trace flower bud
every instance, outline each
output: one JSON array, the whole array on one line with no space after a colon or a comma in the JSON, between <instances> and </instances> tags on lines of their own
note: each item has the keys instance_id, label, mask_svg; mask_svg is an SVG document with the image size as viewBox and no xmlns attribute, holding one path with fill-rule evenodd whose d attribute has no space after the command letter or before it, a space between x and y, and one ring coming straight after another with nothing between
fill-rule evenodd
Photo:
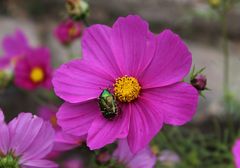
<instances>
[{"instance_id":1,"label":"flower bud","mask_svg":"<svg viewBox=\"0 0 240 168\"><path fill-rule=\"evenodd\" d=\"M220 5L221 4L221 0L208 0L209 5L214 8L218 8Z\"/></svg>"},{"instance_id":2,"label":"flower bud","mask_svg":"<svg viewBox=\"0 0 240 168\"><path fill-rule=\"evenodd\" d=\"M76 22L71 19L67 19L59 24L56 28L54 32L54 34L57 40L64 45L68 45L72 42L80 37L83 31L84 27L84 25L80 22Z\"/></svg>"},{"instance_id":3,"label":"flower bud","mask_svg":"<svg viewBox=\"0 0 240 168\"><path fill-rule=\"evenodd\" d=\"M196 75L196 77L191 80L191 84L199 91L202 92L200 91L206 90L207 80L206 76L199 74L200 75Z\"/></svg>"},{"instance_id":4,"label":"flower bud","mask_svg":"<svg viewBox=\"0 0 240 168\"><path fill-rule=\"evenodd\" d=\"M66 8L69 15L73 20L79 20L84 19L88 16L89 12L89 6L87 2L83 0L66 0Z\"/></svg>"},{"instance_id":5,"label":"flower bud","mask_svg":"<svg viewBox=\"0 0 240 168\"><path fill-rule=\"evenodd\" d=\"M96 159L99 164L105 164L109 162L111 158L110 154L108 153L110 152L104 151L100 152L97 156Z\"/></svg>"},{"instance_id":6,"label":"flower bud","mask_svg":"<svg viewBox=\"0 0 240 168\"><path fill-rule=\"evenodd\" d=\"M12 80L13 76L13 72L6 68L7 69L4 69L0 70L0 90L1 90L7 87L11 80Z\"/></svg>"},{"instance_id":7,"label":"flower bud","mask_svg":"<svg viewBox=\"0 0 240 168\"><path fill-rule=\"evenodd\" d=\"M158 146L157 145L153 145L152 147L151 145L151 150L153 154L157 156L159 153L160 152Z\"/></svg>"}]
</instances>

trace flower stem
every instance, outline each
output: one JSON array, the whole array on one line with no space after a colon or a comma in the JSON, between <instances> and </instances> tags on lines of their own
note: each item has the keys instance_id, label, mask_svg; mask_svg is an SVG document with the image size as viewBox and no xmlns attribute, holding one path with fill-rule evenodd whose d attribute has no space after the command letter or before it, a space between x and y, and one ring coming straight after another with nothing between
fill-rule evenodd
<instances>
[{"instance_id":1,"label":"flower stem","mask_svg":"<svg viewBox=\"0 0 240 168\"><path fill-rule=\"evenodd\" d=\"M227 34L228 30L227 25L227 18L226 11L223 11L221 19L222 19L222 29L223 45L224 62L224 76L223 81L224 79L223 84L224 98L226 99L228 97L229 91L229 56L228 39Z\"/></svg>"},{"instance_id":2,"label":"flower stem","mask_svg":"<svg viewBox=\"0 0 240 168\"><path fill-rule=\"evenodd\" d=\"M233 124L232 119L230 100L229 93L230 93L229 84L229 54L228 35L228 24L227 15L230 8L229 7L230 0L226 0L222 2L222 9L220 12L221 21L222 31L222 43L224 59L223 70L223 91L224 97L225 111L227 116L227 120L229 132L229 138L227 138L231 141L233 133L234 128Z\"/></svg>"}]
</instances>

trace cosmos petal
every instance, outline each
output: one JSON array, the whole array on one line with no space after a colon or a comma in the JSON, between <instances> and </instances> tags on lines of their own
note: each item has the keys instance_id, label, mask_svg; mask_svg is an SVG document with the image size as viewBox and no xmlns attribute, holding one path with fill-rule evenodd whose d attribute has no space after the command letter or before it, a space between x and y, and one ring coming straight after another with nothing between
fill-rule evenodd
<instances>
[{"instance_id":1,"label":"cosmos petal","mask_svg":"<svg viewBox=\"0 0 240 168\"><path fill-rule=\"evenodd\" d=\"M150 88L164 86L171 84L173 84L182 80L189 72L191 67L192 61L192 57L187 47L184 43L180 38L180 37L169 30L165 30L160 34L156 37L157 39L156 47L154 56L151 62L139 78L141 84L143 88Z\"/></svg>"},{"instance_id":2,"label":"cosmos petal","mask_svg":"<svg viewBox=\"0 0 240 168\"><path fill-rule=\"evenodd\" d=\"M127 106L123 106L122 109L122 113L121 113L113 120L108 120L101 115L101 114L95 119L90 128L88 132L87 140L87 144L88 146L91 150L98 149L105 146L106 145L112 143L117 139L119 138L120 139L124 138L128 135L129 127L129 123L131 112L132 111L129 111Z\"/></svg>"},{"instance_id":3,"label":"cosmos petal","mask_svg":"<svg viewBox=\"0 0 240 168\"><path fill-rule=\"evenodd\" d=\"M92 123L99 114L100 113L97 101L95 100L87 102L77 104L65 103L61 106L57 115L58 124L62 127L63 131L69 134L77 136L81 136L87 134L88 131Z\"/></svg>"},{"instance_id":4,"label":"cosmos petal","mask_svg":"<svg viewBox=\"0 0 240 168\"><path fill-rule=\"evenodd\" d=\"M9 127L10 131L13 136L12 139L11 148L13 148L14 149L16 154L19 155L23 153L31 144L34 140L42 126L43 122L43 120L39 118L33 118L33 116L29 113L27 114L20 114L18 118L19 119L15 119L10 122ZM27 143L24 142L29 142Z\"/></svg>"},{"instance_id":5,"label":"cosmos petal","mask_svg":"<svg viewBox=\"0 0 240 168\"><path fill-rule=\"evenodd\" d=\"M127 140L128 139L120 139L122 140L118 140L118 145L116 149L113 154L113 157L117 160L123 163L128 164L129 160L130 161L134 155L130 150L129 147Z\"/></svg>"},{"instance_id":6,"label":"cosmos petal","mask_svg":"<svg viewBox=\"0 0 240 168\"><path fill-rule=\"evenodd\" d=\"M59 166L55 163L51 161L47 160L29 160L31 161L24 162L22 167L25 168L58 168Z\"/></svg>"},{"instance_id":7,"label":"cosmos petal","mask_svg":"<svg viewBox=\"0 0 240 168\"><path fill-rule=\"evenodd\" d=\"M3 69L8 67L10 63L11 59L9 57L3 56L1 57L0 58L0 69Z\"/></svg>"},{"instance_id":8,"label":"cosmos petal","mask_svg":"<svg viewBox=\"0 0 240 168\"><path fill-rule=\"evenodd\" d=\"M233 146L232 151L234 159L234 161L236 168L240 168L240 152L239 154L240 148L240 139L237 139Z\"/></svg>"},{"instance_id":9,"label":"cosmos petal","mask_svg":"<svg viewBox=\"0 0 240 168\"><path fill-rule=\"evenodd\" d=\"M90 27L84 30L84 33L82 39L83 60L89 60L87 61L94 63L92 64L97 64L101 67L104 67L105 70L110 73L110 75L114 78L118 78L116 77L121 76L121 73L116 61L117 57L114 57L111 47L111 42L110 38L112 35L112 30L110 27L102 25L97 24Z\"/></svg>"},{"instance_id":10,"label":"cosmos petal","mask_svg":"<svg viewBox=\"0 0 240 168\"><path fill-rule=\"evenodd\" d=\"M44 122L41 118L31 115L33 114L27 113L21 113L18 117L13 120L9 123L9 130L12 136L11 139L11 143L10 148L15 150L15 154L19 156L22 156L21 159L22 162L29 160L33 158L36 159L45 157L52 149L54 138L54 131L52 127L49 122Z\"/></svg>"},{"instance_id":11,"label":"cosmos petal","mask_svg":"<svg viewBox=\"0 0 240 168\"><path fill-rule=\"evenodd\" d=\"M5 118L2 110L0 108L0 124L4 123L4 120Z\"/></svg>"},{"instance_id":12,"label":"cosmos petal","mask_svg":"<svg viewBox=\"0 0 240 168\"><path fill-rule=\"evenodd\" d=\"M145 147L145 148L138 152L128 164L129 167L134 168L154 168L154 166L156 163L157 158L156 157L152 152L150 148L151 147Z\"/></svg>"},{"instance_id":13,"label":"cosmos petal","mask_svg":"<svg viewBox=\"0 0 240 168\"><path fill-rule=\"evenodd\" d=\"M127 136L129 146L131 150L134 155L136 153L147 146L155 135L159 132L163 125L163 114L158 112L158 104L153 104L152 101L146 100L139 97L139 99L137 102L133 103L130 104L131 111L132 115L131 115L129 131L128 138Z\"/></svg>"},{"instance_id":14,"label":"cosmos petal","mask_svg":"<svg viewBox=\"0 0 240 168\"><path fill-rule=\"evenodd\" d=\"M53 78L53 82L55 93L61 98L70 103L77 103L89 100L95 99L99 96L103 89L107 88L111 86L115 80L105 72L104 67L100 67L94 66L96 65L91 62L85 61L83 60L77 59L62 65L56 72Z\"/></svg>"},{"instance_id":15,"label":"cosmos petal","mask_svg":"<svg viewBox=\"0 0 240 168\"><path fill-rule=\"evenodd\" d=\"M156 162L156 157L148 146L143 149L137 153L135 154L133 154L129 148L126 138L118 141L118 146L113 155L117 160L123 163L129 167L130 168L153 168Z\"/></svg>"},{"instance_id":16,"label":"cosmos petal","mask_svg":"<svg viewBox=\"0 0 240 168\"><path fill-rule=\"evenodd\" d=\"M143 91L143 95L144 99L147 99L157 105L159 113L162 113L164 117L164 123L174 125L178 125L176 126L182 125L191 120L196 112L197 105L199 96L197 90L189 84L181 82L183 83L178 83L164 87L159 88L147 89Z\"/></svg>"},{"instance_id":17,"label":"cosmos petal","mask_svg":"<svg viewBox=\"0 0 240 168\"><path fill-rule=\"evenodd\" d=\"M61 131L57 131L55 137L53 151L64 151L72 149L78 147L76 146L80 146L82 137L78 137L71 135L64 133L66 132Z\"/></svg>"},{"instance_id":18,"label":"cosmos petal","mask_svg":"<svg viewBox=\"0 0 240 168\"><path fill-rule=\"evenodd\" d=\"M6 36L3 40L3 42L2 44L5 51L8 57L20 56L20 55L24 54L24 53L29 47L27 40L24 34L19 30L17 30L14 35L10 36L11 35Z\"/></svg>"},{"instance_id":19,"label":"cosmos petal","mask_svg":"<svg viewBox=\"0 0 240 168\"><path fill-rule=\"evenodd\" d=\"M154 54L153 53L155 49L155 38L153 34L149 30L148 23L137 16L130 15L125 18L121 17L114 23L113 27L113 31L111 40L112 44L112 49L116 58L117 56L117 63L124 75L134 76L138 76L138 74L141 74L144 69L150 62Z\"/></svg>"},{"instance_id":20,"label":"cosmos petal","mask_svg":"<svg viewBox=\"0 0 240 168\"><path fill-rule=\"evenodd\" d=\"M0 153L7 154L9 148L10 136L8 126L5 124L4 119L4 115L1 109L0 110L0 136L1 134L0 143Z\"/></svg>"}]
</instances>

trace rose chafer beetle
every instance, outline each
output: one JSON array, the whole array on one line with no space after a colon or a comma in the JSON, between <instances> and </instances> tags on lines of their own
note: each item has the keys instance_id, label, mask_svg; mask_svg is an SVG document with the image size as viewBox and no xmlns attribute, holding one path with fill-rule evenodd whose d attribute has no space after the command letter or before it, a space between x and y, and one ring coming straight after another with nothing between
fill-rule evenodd
<instances>
[{"instance_id":1,"label":"rose chafer beetle","mask_svg":"<svg viewBox=\"0 0 240 168\"><path fill-rule=\"evenodd\" d=\"M118 114L119 110L116 99L114 95L110 93L108 89L104 89L100 95L99 98L99 104L100 110L105 118L111 120L115 118Z\"/></svg>"}]
</instances>

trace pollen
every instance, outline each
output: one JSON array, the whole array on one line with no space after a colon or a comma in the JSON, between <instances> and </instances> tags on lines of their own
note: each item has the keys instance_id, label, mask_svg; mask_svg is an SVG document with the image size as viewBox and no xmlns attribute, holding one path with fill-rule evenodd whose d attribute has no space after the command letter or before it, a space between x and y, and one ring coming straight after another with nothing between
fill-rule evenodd
<instances>
[{"instance_id":1,"label":"pollen","mask_svg":"<svg viewBox=\"0 0 240 168\"><path fill-rule=\"evenodd\" d=\"M124 76L120 78L117 78L115 83L114 86L114 93L117 99L121 102L128 102L128 103L138 98L141 88L137 79L133 77L125 76Z\"/></svg>"},{"instance_id":2,"label":"pollen","mask_svg":"<svg viewBox=\"0 0 240 168\"><path fill-rule=\"evenodd\" d=\"M39 67L36 67L32 69L30 73L30 78L34 83L38 83L43 81L44 79L44 73L43 69Z\"/></svg>"}]
</instances>

